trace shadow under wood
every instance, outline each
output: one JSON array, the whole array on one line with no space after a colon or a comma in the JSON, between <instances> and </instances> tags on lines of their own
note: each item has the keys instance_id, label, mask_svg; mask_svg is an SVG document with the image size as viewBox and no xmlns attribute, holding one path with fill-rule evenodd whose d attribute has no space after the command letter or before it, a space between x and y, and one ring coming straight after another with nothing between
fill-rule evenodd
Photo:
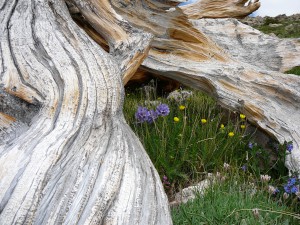
<instances>
[{"instance_id":1,"label":"shadow under wood","mask_svg":"<svg viewBox=\"0 0 300 225\"><path fill-rule=\"evenodd\" d=\"M13 139L23 132L29 128L31 122L33 117L37 114L40 108L40 104L31 104L19 98L14 96L7 93L2 89L0 87L0 145L4 144L7 141Z\"/></svg>"}]
</instances>

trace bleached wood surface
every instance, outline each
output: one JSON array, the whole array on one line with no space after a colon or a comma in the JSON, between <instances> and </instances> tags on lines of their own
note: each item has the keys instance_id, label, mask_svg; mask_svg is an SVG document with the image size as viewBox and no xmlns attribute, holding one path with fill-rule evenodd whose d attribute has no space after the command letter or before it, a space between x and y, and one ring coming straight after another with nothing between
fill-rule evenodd
<instances>
[{"instance_id":1,"label":"bleached wood surface","mask_svg":"<svg viewBox=\"0 0 300 225\"><path fill-rule=\"evenodd\" d=\"M254 1L246 0L198 0L193 3L180 7L183 11L186 16L191 19L210 18L242 18L248 15L257 10L260 6L259 0L252 0Z\"/></svg>"},{"instance_id":2,"label":"bleached wood surface","mask_svg":"<svg viewBox=\"0 0 300 225\"><path fill-rule=\"evenodd\" d=\"M142 7L137 4L121 8L115 5L121 15L134 25L155 35L148 57L142 64L145 70L177 80L187 85L204 91L216 98L222 106L244 113L251 122L282 143L286 141L293 141L294 150L286 162L288 168L295 171L300 171L300 111L299 107L300 97L300 76L282 74L281 72L300 65L300 43L298 39L287 39L283 40L265 35L258 31L233 19L210 19L190 20L185 11L180 8L171 8L165 11L152 7ZM239 1L224 1L218 5L224 6L230 4L240 6ZM210 9L218 14L217 4L212 4ZM235 14L237 18L241 14ZM259 1L252 4L259 4ZM199 12L200 19L202 14ZM187 8L192 6L188 4Z\"/></svg>"},{"instance_id":3,"label":"bleached wood surface","mask_svg":"<svg viewBox=\"0 0 300 225\"><path fill-rule=\"evenodd\" d=\"M184 8L175 8L179 1L67 0L68 8L63 0L0 0L0 82L6 93L13 95L39 107L27 128L21 121L13 122L13 116L5 113L5 127L22 131L0 144L0 224L171 224L168 203L158 175L140 143L124 121L122 110L124 92L123 85L135 72L141 63L144 69L176 80L209 93L226 107L245 113L249 120L280 141L294 141L294 150L287 162L289 169L300 170L300 122L299 113L300 81L299 77L278 72L299 64L299 42L295 40L282 40L271 38L233 20L189 20L190 16ZM241 1L217 1L211 9L218 18L220 8L230 5L235 9L241 7ZM239 17L245 15L237 10L224 10L221 17ZM71 19L67 9L85 19L81 24L83 30ZM91 36L107 50L105 51L86 34ZM203 14L199 10L197 18L211 17ZM267 64L254 59L259 55Z\"/></svg>"},{"instance_id":4,"label":"bleached wood surface","mask_svg":"<svg viewBox=\"0 0 300 225\"><path fill-rule=\"evenodd\" d=\"M122 112L124 91L121 77L127 72L131 59L133 68L141 61L133 59L138 51L139 58L148 45L151 35L135 30L135 36L118 39L111 35L110 45L120 54L109 54L103 50L94 42L73 22L63 1L33 0L14 0L10 1L0 1L0 50L0 59L1 82L6 91L29 102L39 102L41 107L26 132L0 146L0 224L117 224L171 224L167 199L157 173L139 141L125 122ZM123 47L116 47L117 43Z\"/></svg>"}]
</instances>

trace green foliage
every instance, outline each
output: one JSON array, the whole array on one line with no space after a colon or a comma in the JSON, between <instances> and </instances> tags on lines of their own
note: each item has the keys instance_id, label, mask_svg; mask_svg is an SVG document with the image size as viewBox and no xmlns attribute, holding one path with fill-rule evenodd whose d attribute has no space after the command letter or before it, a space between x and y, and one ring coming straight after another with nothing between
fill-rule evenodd
<instances>
[{"instance_id":1,"label":"green foliage","mask_svg":"<svg viewBox=\"0 0 300 225\"><path fill-rule=\"evenodd\" d=\"M247 172L254 174L258 177L262 174L268 174L277 179L285 177L288 172L284 164L287 153L286 149L286 145L280 145L274 141L269 143L269 150L265 149L252 140L253 134L245 132L244 128L248 126L246 119L230 112L226 114L219 108L214 100L206 95L198 91L194 91L192 97L181 103L163 98L156 98L154 91L147 94L147 101L141 90L134 93L128 93L125 100L124 109L126 120L140 139L156 168L161 176L166 176L171 184L172 190L166 190L170 193L197 181L202 179L207 172L219 171L225 162L237 168L247 167ZM138 106L144 106L150 109L155 109L151 100L155 100L157 104L161 102L169 105L170 111L170 115L156 119L154 123L140 123L136 120L135 115ZM174 117L178 118L179 122L174 122ZM185 107L180 111L180 105ZM230 132L234 134L232 137L229 136Z\"/></svg>"},{"instance_id":2,"label":"green foliage","mask_svg":"<svg viewBox=\"0 0 300 225\"><path fill-rule=\"evenodd\" d=\"M173 187L184 187L192 181L200 180L203 174L222 168L224 162L239 166L241 158L245 158L245 154L241 150L247 145L248 140L244 133L244 129L240 129L240 124L244 122L233 116L233 121L225 117L223 113L219 110L214 100L200 92L194 92L193 97L181 104L185 106L184 110L179 109L180 104L166 99L160 99L158 100L169 105L171 113L167 116L158 118L154 123L137 123L134 115L139 105L147 106L149 108L155 108L148 104L142 98L136 99L142 94L127 95L124 108L126 119L135 132L139 137L159 173L159 174L167 176ZM178 117L180 122L174 122L174 117ZM231 132L235 134L231 137L227 135ZM224 128L220 127L224 122ZM200 121L206 119L205 123Z\"/></svg>"},{"instance_id":3,"label":"green foliage","mask_svg":"<svg viewBox=\"0 0 300 225\"><path fill-rule=\"evenodd\" d=\"M300 66L296 66L298 67L295 67L290 70L285 72L287 74L291 74L300 75Z\"/></svg>"},{"instance_id":4,"label":"green foliage","mask_svg":"<svg viewBox=\"0 0 300 225\"><path fill-rule=\"evenodd\" d=\"M258 177L262 174L267 174L271 176L276 179L283 179L288 175L288 170L285 166L285 162L286 156L290 154L287 150L287 145L292 143L285 143L281 145L273 140L268 143L268 149L264 149L263 147L252 141L249 142L247 147L243 150L245 150L246 157L242 158L240 162L244 165L246 165L248 171Z\"/></svg>"},{"instance_id":5,"label":"green foliage","mask_svg":"<svg viewBox=\"0 0 300 225\"><path fill-rule=\"evenodd\" d=\"M269 17L267 18L266 18L263 25L259 26L255 26L253 27L267 34L273 33L280 38L299 38L300 36L300 22L298 21L293 21L289 19L284 20L282 21L278 21L278 20L274 18ZM272 24L277 24L281 25L277 27L271 27L270 25ZM288 26L291 26L292 24L293 28L288 29Z\"/></svg>"},{"instance_id":6,"label":"green foliage","mask_svg":"<svg viewBox=\"0 0 300 225\"><path fill-rule=\"evenodd\" d=\"M174 224L182 225L186 224L193 225L208 224L206 225L215 224L221 225L224 224L245 224L249 225L266 224L299 224L300 217L289 208L278 201L273 201L276 197L266 191L267 184L263 187L258 187L252 179L246 179L243 175L235 174L226 175L230 178L223 183L217 182L206 190L205 194L201 196L200 195L193 201L172 209L172 215Z\"/></svg>"},{"instance_id":7,"label":"green foliage","mask_svg":"<svg viewBox=\"0 0 300 225\"><path fill-rule=\"evenodd\" d=\"M284 164L286 156L292 151L292 142L281 145L270 139L267 149L254 142L254 134L245 132L248 125L246 115L230 113L222 110L213 99L198 91L193 91L192 97L180 102L165 98L157 98L155 88L151 87L146 96L141 89L126 93L124 108L125 118L141 141L160 175L168 196L172 199L175 193L181 189L206 178L208 172L224 171L224 163L228 163L235 173L228 173L224 177L230 178L221 185L215 185L203 196L198 198L194 201L181 206L173 211L174 224L297 224L291 215L292 210L299 211L300 205L296 193L290 194L287 198L283 199L284 187L289 181L288 172ZM160 103L168 104L171 113L163 117L159 117L152 123L138 122L135 116L138 106L146 107L150 110L155 108ZM269 194L266 183L260 181L260 175L271 175L273 184L280 191L275 198ZM251 211L255 208L259 208L259 217L255 217ZM254 186L256 191L254 195L252 194ZM174 122L176 116L180 121ZM252 187L249 183L253 183Z\"/></svg>"},{"instance_id":8,"label":"green foliage","mask_svg":"<svg viewBox=\"0 0 300 225\"><path fill-rule=\"evenodd\" d=\"M270 17L266 17L264 21L264 25L277 24L278 22L276 18Z\"/></svg>"}]
</instances>

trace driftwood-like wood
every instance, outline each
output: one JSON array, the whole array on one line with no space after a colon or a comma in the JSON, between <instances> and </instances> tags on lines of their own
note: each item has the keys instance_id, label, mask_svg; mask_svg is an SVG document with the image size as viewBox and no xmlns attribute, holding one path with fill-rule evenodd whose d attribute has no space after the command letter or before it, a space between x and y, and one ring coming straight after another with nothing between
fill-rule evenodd
<instances>
[{"instance_id":1,"label":"driftwood-like wood","mask_svg":"<svg viewBox=\"0 0 300 225\"><path fill-rule=\"evenodd\" d=\"M189 19L212 18L242 18L248 15L257 10L260 6L259 0L250 1L248 0L199 0L195 2L181 7L185 15L187 15Z\"/></svg>"},{"instance_id":2,"label":"driftwood-like wood","mask_svg":"<svg viewBox=\"0 0 300 225\"><path fill-rule=\"evenodd\" d=\"M31 103L39 103L41 107L31 122L30 127L23 133L1 145L0 154L0 224L145 224L171 224L168 202L161 183L160 178L139 141L125 122L122 111L124 91L121 77L134 72L147 52L152 35L140 31L132 27L119 17L114 20L101 24L108 15L114 15L113 10L108 7L106 15L90 14L90 21L95 22L97 30L106 37L110 47L111 55L104 51L79 28L71 18L64 1L36 0L14 0L12 1L0 1L0 30L0 59L1 83L7 92ZM91 2L76 1L77 5L87 10L94 7ZM6 117L5 125L11 122L14 118Z\"/></svg>"},{"instance_id":3,"label":"driftwood-like wood","mask_svg":"<svg viewBox=\"0 0 300 225\"><path fill-rule=\"evenodd\" d=\"M246 115L251 122L261 128L267 133L281 142L293 140L294 150L286 162L288 168L295 171L300 171L300 111L299 107L300 97L300 76L287 75L279 73L300 65L300 42L296 39L287 39L283 40L265 35L260 32L233 19L211 19L189 20L185 11L180 8L172 8L162 11L150 4L145 9L145 3L142 8L139 4L122 7L114 2L118 12L135 26L155 34L148 56L142 65L151 72L177 80L184 84L204 91L215 97L225 107L242 112ZM224 1L219 3L220 8L228 6L229 2L240 7L240 3L233 1ZM229 16L239 17L239 13ZM228 11L223 11L225 18ZM259 5L259 1L252 4ZM192 6L188 4L187 8Z\"/></svg>"},{"instance_id":4,"label":"driftwood-like wood","mask_svg":"<svg viewBox=\"0 0 300 225\"><path fill-rule=\"evenodd\" d=\"M175 7L180 1L136 0L132 1L110 0L0 0L0 86L6 93L4 99L6 106L15 96L29 103L22 110L31 109L30 115L23 121L11 114L12 110L1 112L2 124L7 127L7 136L0 146L0 224L172 224L167 199L157 173L139 141L127 125L122 114L124 90L123 86L133 75L141 64L146 71L174 79L190 86L203 90L216 98L226 107L245 113L249 120L282 142L293 141L295 149L287 162L289 169L300 170L300 115L299 111L300 77L278 73L299 64L299 42L295 40L285 40L273 39L234 20L190 20L194 18L210 18L214 10L217 18L239 17L249 14L259 6L258 2L244 6L245 1L211 1L211 8L208 1L199 1L196 10L191 10L193 6ZM69 11L80 26L73 21Z\"/></svg>"}]
</instances>

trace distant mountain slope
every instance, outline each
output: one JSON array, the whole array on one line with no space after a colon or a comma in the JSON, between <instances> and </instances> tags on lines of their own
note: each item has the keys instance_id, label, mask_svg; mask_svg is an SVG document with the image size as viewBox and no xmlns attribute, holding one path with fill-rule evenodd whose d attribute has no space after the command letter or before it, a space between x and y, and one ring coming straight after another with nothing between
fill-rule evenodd
<instances>
[{"instance_id":1,"label":"distant mountain slope","mask_svg":"<svg viewBox=\"0 0 300 225\"><path fill-rule=\"evenodd\" d=\"M267 34L275 35L280 38L300 38L300 14L295 14L290 16L286 16L284 13L283 15L279 15L275 17L268 17L270 16L263 17L257 16L259 17L247 17L244 19L240 20L240 21L257 29Z\"/></svg>"}]
</instances>

